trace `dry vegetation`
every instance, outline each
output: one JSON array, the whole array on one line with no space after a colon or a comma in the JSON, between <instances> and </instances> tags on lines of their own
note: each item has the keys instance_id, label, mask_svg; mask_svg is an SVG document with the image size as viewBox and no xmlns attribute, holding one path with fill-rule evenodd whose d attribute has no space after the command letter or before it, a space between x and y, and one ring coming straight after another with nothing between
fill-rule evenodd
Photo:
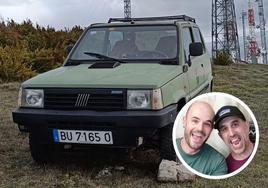
<instances>
[{"instance_id":1,"label":"dry vegetation","mask_svg":"<svg viewBox=\"0 0 268 188\"><path fill-rule=\"evenodd\" d=\"M156 157L151 158L137 157L143 160L135 160L110 152L102 153L97 156L92 156L90 152L85 155L65 156L60 156L58 161L45 165L38 165L32 161L29 150L28 143L27 134L21 134L14 123L12 122L11 111L16 108L19 83L5 83L0 85L0 183L0 187L144 187L216 187L266 187L268 183L268 145L267 141L268 137L268 81L268 66L262 65L234 65L230 66L213 66L215 81L214 91L226 92L238 97L248 104L256 116L260 130L260 141L257 153L254 159L248 167L238 175L225 180L209 180L198 178L193 182L180 184L174 183L169 183L161 184L156 181L157 167L158 169ZM126 168L120 171L114 169L111 176L103 177L99 179L96 177L100 169L107 167L114 167L118 165Z\"/></svg>"},{"instance_id":2,"label":"dry vegetation","mask_svg":"<svg viewBox=\"0 0 268 188\"><path fill-rule=\"evenodd\" d=\"M37 24L34 25L30 20L26 20L19 24L10 19L8 22L0 21L0 82L6 82L26 80L36 74L50 70L61 65L66 56L66 49L69 44L74 44L81 34L83 30L80 26L76 26L69 30L63 30L57 31L51 27L43 27Z\"/></svg>"}]
</instances>

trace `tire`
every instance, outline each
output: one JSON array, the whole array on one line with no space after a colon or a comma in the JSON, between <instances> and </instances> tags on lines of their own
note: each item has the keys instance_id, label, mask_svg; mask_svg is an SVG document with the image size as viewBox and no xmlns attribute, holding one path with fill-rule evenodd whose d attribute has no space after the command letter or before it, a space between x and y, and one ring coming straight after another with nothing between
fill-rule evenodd
<instances>
[{"instance_id":1,"label":"tire","mask_svg":"<svg viewBox=\"0 0 268 188\"><path fill-rule=\"evenodd\" d=\"M160 149L159 147L161 158L163 159L176 161L176 154L173 146L172 135L173 124L170 124L160 129Z\"/></svg>"},{"instance_id":2,"label":"tire","mask_svg":"<svg viewBox=\"0 0 268 188\"><path fill-rule=\"evenodd\" d=\"M51 159L51 151L48 145L42 144L41 145L38 141L38 136L33 134L34 133L30 133L29 136L29 143L31 154L32 157L35 162L39 164L43 164L49 162Z\"/></svg>"}]
</instances>

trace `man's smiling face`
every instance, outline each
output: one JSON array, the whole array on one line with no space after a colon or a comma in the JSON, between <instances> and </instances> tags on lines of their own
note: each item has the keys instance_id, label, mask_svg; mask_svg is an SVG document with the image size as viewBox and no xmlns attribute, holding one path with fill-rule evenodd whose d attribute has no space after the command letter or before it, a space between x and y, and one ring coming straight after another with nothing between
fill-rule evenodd
<instances>
[{"instance_id":1,"label":"man's smiling face","mask_svg":"<svg viewBox=\"0 0 268 188\"><path fill-rule=\"evenodd\" d=\"M239 155L243 154L246 150L250 142L249 137L249 124L245 121L235 116L231 116L223 119L219 124L219 134L220 136L228 147L230 148L232 153Z\"/></svg>"},{"instance_id":2,"label":"man's smiling face","mask_svg":"<svg viewBox=\"0 0 268 188\"><path fill-rule=\"evenodd\" d=\"M214 112L212 108L206 103L202 102L197 102L192 105L189 109L186 115L183 119L183 123L185 128L184 133L184 138L188 149L188 153L192 153L193 154L199 151L204 144L207 140L213 128L213 122Z\"/></svg>"}]
</instances>

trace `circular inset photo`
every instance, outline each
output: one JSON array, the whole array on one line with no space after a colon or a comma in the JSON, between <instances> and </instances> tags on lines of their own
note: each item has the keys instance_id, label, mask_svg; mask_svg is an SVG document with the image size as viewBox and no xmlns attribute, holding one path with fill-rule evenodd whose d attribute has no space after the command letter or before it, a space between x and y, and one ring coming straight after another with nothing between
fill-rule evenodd
<instances>
[{"instance_id":1,"label":"circular inset photo","mask_svg":"<svg viewBox=\"0 0 268 188\"><path fill-rule=\"evenodd\" d=\"M241 100L231 95L223 93L214 92L212 93L204 94L197 97L188 102L180 111L175 121L173 129L173 144L177 156L184 166L192 172L199 176L210 179L221 179L230 177L242 171L251 161L256 153L259 141L259 131L256 119L249 107Z\"/></svg>"}]
</instances>

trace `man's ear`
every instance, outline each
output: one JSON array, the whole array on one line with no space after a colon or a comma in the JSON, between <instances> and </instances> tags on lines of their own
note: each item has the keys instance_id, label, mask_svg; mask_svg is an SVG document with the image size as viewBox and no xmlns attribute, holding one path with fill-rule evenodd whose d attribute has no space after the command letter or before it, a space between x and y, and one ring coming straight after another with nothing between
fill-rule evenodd
<instances>
[{"instance_id":1,"label":"man's ear","mask_svg":"<svg viewBox=\"0 0 268 188\"><path fill-rule=\"evenodd\" d=\"M247 125L249 132L250 130L250 125L249 121L245 121L246 127Z\"/></svg>"},{"instance_id":2,"label":"man's ear","mask_svg":"<svg viewBox=\"0 0 268 188\"><path fill-rule=\"evenodd\" d=\"M186 118L187 117L183 116L183 128L185 128L186 124Z\"/></svg>"}]
</instances>

